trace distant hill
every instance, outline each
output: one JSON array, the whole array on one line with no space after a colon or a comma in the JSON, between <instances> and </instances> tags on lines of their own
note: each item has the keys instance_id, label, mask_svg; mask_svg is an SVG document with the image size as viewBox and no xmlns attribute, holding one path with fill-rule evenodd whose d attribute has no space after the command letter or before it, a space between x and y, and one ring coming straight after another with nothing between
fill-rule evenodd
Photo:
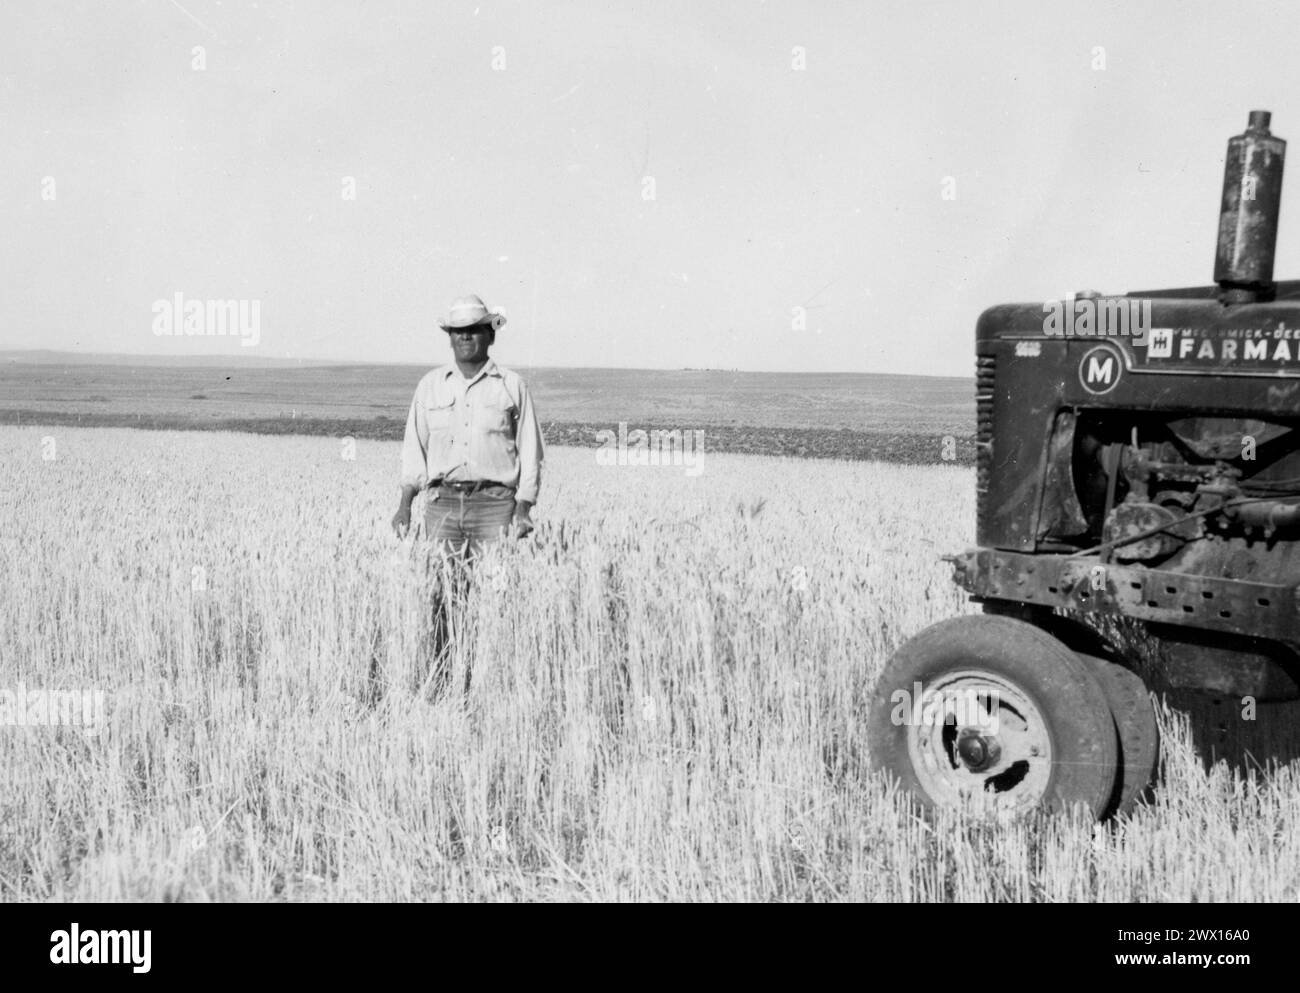
<instances>
[{"instance_id":1,"label":"distant hill","mask_svg":"<svg viewBox=\"0 0 1300 993\"><path fill-rule=\"evenodd\" d=\"M0 365L57 366L105 366L147 368L216 369L318 369L427 370L444 362L443 358L421 363L389 363L368 361L283 358L239 354L221 355L186 355L98 353L35 349L30 350L0 349ZM771 372L683 367L672 369L650 369L619 367L572 367L514 363L506 363L519 372L536 372L546 376L598 381L605 377L649 377L654 382L675 384L760 382L861 384L883 380L960 384L957 388L966 392L974 377L933 376L902 373L854 372Z\"/></svg>"},{"instance_id":2,"label":"distant hill","mask_svg":"<svg viewBox=\"0 0 1300 993\"><path fill-rule=\"evenodd\" d=\"M706 370L646 370L517 367L529 384L548 443L595 445L600 432L654 428L707 431L711 450L926 463L940 458L949 437L956 440L956 461L966 465L973 457L975 398L974 379L853 373L771 373ZM0 352L0 425L73 425L343 435L394 440L402 436L413 391L429 366L331 363L237 356L194 357L97 355L48 351Z\"/></svg>"},{"instance_id":3,"label":"distant hill","mask_svg":"<svg viewBox=\"0 0 1300 993\"><path fill-rule=\"evenodd\" d=\"M350 364L320 360L281 358L248 355L176 356L157 354L153 355L143 354L86 353L40 349L36 350L0 350L0 363L32 365L98 365L156 367L188 367L301 368Z\"/></svg>"}]
</instances>

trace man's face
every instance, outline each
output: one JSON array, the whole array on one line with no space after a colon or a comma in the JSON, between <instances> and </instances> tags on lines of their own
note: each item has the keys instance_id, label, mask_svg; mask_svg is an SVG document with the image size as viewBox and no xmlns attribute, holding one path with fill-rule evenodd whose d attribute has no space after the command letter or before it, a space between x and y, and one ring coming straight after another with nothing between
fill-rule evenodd
<instances>
[{"instance_id":1,"label":"man's face","mask_svg":"<svg viewBox=\"0 0 1300 993\"><path fill-rule=\"evenodd\" d=\"M468 327L455 329L448 332L453 353L457 361L469 364L486 361L494 335L490 324L480 324Z\"/></svg>"}]
</instances>

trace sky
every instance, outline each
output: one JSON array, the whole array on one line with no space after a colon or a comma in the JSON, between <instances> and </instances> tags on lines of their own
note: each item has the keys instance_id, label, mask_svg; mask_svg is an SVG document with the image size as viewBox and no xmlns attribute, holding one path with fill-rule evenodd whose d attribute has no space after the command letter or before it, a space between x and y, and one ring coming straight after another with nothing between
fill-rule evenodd
<instances>
[{"instance_id":1,"label":"sky","mask_svg":"<svg viewBox=\"0 0 1300 993\"><path fill-rule=\"evenodd\" d=\"M1300 136L1300 102L1292 75L1300 8L1281 3L1150 2L815 2L493 3L180 0L6 0L0 8L0 273L0 348L430 363L449 358L438 320L454 297L475 292L508 315L493 354L506 365L970 375L976 317L993 304L1211 282L1225 143L1257 108L1272 110L1275 134ZM184 300L239 300L257 317L257 335L158 335L158 317L179 292ZM1300 278L1300 207L1284 186L1276 274Z\"/></svg>"}]
</instances>

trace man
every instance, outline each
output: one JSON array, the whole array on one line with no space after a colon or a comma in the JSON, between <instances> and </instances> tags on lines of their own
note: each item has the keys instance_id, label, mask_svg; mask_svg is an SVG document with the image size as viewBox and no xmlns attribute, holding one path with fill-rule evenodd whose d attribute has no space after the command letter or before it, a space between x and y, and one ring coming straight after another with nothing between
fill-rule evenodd
<instances>
[{"instance_id":1,"label":"man","mask_svg":"<svg viewBox=\"0 0 1300 993\"><path fill-rule=\"evenodd\" d=\"M497 331L505 324L505 315L489 310L478 296L469 295L454 300L441 327L448 335L455 361L427 373L417 386L407 419L401 461L401 500L391 525L401 538L410 526L410 508L415 495L427 486L426 535L446 550L473 554L482 543L510 533L520 538L533 530L530 512L538 497L544 443L528 389L517 374L496 364L488 355Z\"/></svg>"}]
</instances>

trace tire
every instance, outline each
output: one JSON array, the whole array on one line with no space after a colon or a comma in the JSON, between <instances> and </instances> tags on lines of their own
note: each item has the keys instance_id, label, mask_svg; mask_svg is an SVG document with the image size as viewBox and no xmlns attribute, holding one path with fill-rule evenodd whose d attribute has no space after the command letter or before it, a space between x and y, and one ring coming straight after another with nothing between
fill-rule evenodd
<instances>
[{"instance_id":1,"label":"tire","mask_svg":"<svg viewBox=\"0 0 1300 993\"><path fill-rule=\"evenodd\" d=\"M1028 623L1005 616L977 615L939 622L904 644L889 661L873 693L866 736L871 766L896 780L926 808L963 807L1015 818L1037 808L1063 812L1080 804L1095 818L1104 816L1116 790L1118 748L1115 724L1105 693L1086 662L1056 639Z\"/></svg>"},{"instance_id":2,"label":"tire","mask_svg":"<svg viewBox=\"0 0 1300 993\"><path fill-rule=\"evenodd\" d=\"M1148 790L1155 778L1159 751L1159 732L1155 713L1147 687L1138 675L1110 659L1079 653L1102 688L1113 716L1120 748L1120 760L1115 791L1111 803L1112 812L1119 815L1128 815Z\"/></svg>"}]
</instances>

